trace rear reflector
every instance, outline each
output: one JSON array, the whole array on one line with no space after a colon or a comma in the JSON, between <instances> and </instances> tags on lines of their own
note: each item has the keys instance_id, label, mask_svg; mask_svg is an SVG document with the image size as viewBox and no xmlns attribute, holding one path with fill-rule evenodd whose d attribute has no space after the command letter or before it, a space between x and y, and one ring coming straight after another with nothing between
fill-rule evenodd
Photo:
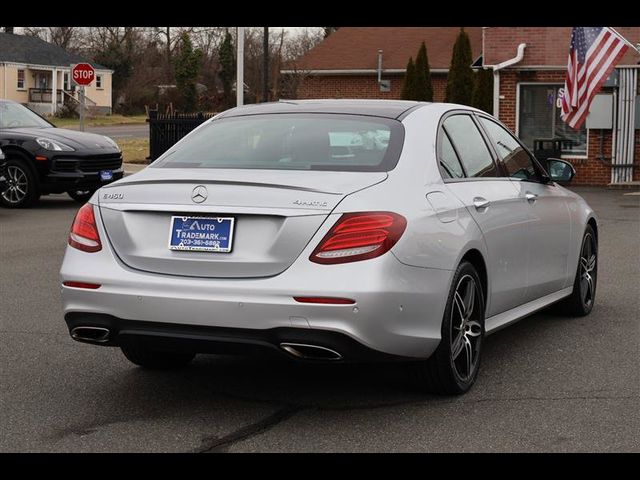
<instances>
[{"instance_id":1,"label":"rear reflector","mask_svg":"<svg viewBox=\"0 0 640 480\"><path fill-rule=\"evenodd\" d=\"M355 300L346 298L326 297L293 297L296 302L303 303L330 304L337 304L341 305L350 304L356 304Z\"/></svg>"},{"instance_id":2,"label":"rear reflector","mask_svg":"<svg viewBox=\"0 0 640 480\"><path fill-rule=\"evenodd\" d=\"M65 281L62 285L69 287L87 289L97 289L101 287L101 285L100 284L96 284L84 282L70 281Z\"/></svg>"},{"instance_id":3,"label":"rear reflector","mask_svg":"<svg viewBox=\"0 0 640 480\"><path fill-rule=\"evenodd\" d=\"M69 236L68 242L70 246L85 252L96 252L101 250L101 243L94 215L93 205L87 203L79 209L74 219Z\"/></svg>"},{"instance_id":4,"label":"rear reflector","mask_svg":"<svg viewBox=\"0 0 640 480\"><path fill-rule=\"evenodd\" d=\"M343 214L322 240L310 257L311 262L323 264L331 264L344 263L368 259L377 257L385 253L395 245L403 233L406 227L406 219L401 215L391 212L364 212Z\"/></svg>"}]
</instances>

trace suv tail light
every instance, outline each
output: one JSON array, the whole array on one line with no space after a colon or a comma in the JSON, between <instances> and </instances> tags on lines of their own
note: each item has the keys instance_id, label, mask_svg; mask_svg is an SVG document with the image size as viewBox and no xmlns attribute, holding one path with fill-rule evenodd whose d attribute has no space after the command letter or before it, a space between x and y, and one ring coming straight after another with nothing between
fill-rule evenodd
<instances>
[{"instance_id":1,"label":"suv tail light","mask_svg":"<svg viewBox=\"0 0 640 480\"><path fill-rule=\"evenodd\" d=\"M68 243L71 246L82 251L89 252L96 252L101 250L101 243L95 219L93 205L87 203L79 209L74 219L69 236Z\"/></svg>"},{"instance_id":2,"label":"suv tail light","mask_svg":"<svg viewBox=\"0 0 640 480\"><path fill-rule=\"evenodd\" d=\"M343 214L319 244L310 257L311 262L323 264L334 264L358 261L378 257L392 248L400 238L406 227L406 219L401 215L390 212L364 212Z\"/></svg>"}]
</instances>

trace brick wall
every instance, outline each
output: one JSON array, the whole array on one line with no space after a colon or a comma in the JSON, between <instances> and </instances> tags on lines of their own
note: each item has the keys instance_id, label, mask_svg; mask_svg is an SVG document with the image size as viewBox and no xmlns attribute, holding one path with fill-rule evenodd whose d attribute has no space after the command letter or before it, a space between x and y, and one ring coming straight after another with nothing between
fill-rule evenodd
<instances>
[{"instance_id":1,"label":"brick wall","mask_svg":"<svg viewBox=\"0 0 640 480\"><path fill-rule=\"evenodd\" d=\"M381 92L375 75L343 75L323 76L309 76L304 79L298 89L297 97L301 99L324 98L356 98L379 99L400 99L404 75L384 75L383 79L391 81L391 92ZM432 82L434 93L434 101L444 101L446 86L446 74L432 74Z\"/></svg>"},{"instance_id":2,"label":"brick wall","mask_svg":"<svg viewBox=\"0 0 640 480\"><path fill-rule=\"evenodd\" d=\"M500 99L499 117L502 122L515 132L516 126L516 98L517 84L521 82L564 83L565 71L536 71L507 69L500 72L500 95L505 97ZM608 185L611 181L611 169L596 158L600 155L600 130L590 130L588 136L587 159L567 159L575 166L577 175L571 184L582 185ZM611 158L612 140L611 130L604 130L604 149L605 162L610 162ZM640 132L636 129L635 152L635 162L640 161ZM640 180L640 167L634 167L634 180Z\"/></svg>"},{"instance_id":3,"label":"brick wall","mask_svg":"<svg viewBox=\"0 0 640 480\"><path fill-rule=\"evenodd\" d=\"M516 55L518 44L526 43L523 60L518 65L539 66L543 65L554 66L566 66L571 32L571 27L534 27L530 26L516 27L483 27L483 42L484 46L483 59L485 65L495 65L512 58ZM614 27L617 31L632 43L640 42L640 27ZM621 60L619 65L635 65L638 59L636 53L629 49Z\"/></svg>"}]
</instances>

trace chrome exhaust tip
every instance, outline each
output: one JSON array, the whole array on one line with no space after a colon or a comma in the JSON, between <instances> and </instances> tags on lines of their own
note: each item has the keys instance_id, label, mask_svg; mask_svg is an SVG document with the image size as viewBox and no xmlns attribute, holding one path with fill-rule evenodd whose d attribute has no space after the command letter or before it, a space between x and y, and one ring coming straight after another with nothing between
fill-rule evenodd
<instances>
[{"instance_id":1,"label":"chrome exhaust tip","mask_svg":"<svg viewBox=\"0 0 640 480\"><path fill-rule=\"evenodd\" d=\"M100 344L105 343L109 341L110 331L109 329L101 327L85 326L80 326L72 329L70 333L73 339L81 342L96 343Z\"/></svg>"},{"instance_id":2,"label":"chrome exhaust tip","mask_svg":"<svg viewBox=\"0 0 640 480\"><path fill-rule=\"evenodd\" d=\"M331 349L315 345L292 343L281 343L280 346L286 352L298 358L316 360L323 360L336 361L342 359L342 355Z\"/></svg>"}]
</instances>

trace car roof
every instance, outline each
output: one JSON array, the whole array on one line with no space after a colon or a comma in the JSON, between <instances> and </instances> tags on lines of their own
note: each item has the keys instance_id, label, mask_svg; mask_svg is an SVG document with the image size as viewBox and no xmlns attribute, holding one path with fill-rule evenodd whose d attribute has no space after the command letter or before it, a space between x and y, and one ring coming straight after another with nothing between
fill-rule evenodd
<instances>
[{"instance_id":1,"label":"car roof","mask_svg":"<svg viewBox=\"0 0 640 480\"><path fill-rule=\"evenodd\" d=\"M275 113L323 113L368 115L396 119L411 109L430 104L425 102L394 100L342 99L319 99L317 100L281 100L277 102L254 104L234 108L220 114L217 118L224 118L248 115L253 115Z\"/></svg>"}]
</instances>

